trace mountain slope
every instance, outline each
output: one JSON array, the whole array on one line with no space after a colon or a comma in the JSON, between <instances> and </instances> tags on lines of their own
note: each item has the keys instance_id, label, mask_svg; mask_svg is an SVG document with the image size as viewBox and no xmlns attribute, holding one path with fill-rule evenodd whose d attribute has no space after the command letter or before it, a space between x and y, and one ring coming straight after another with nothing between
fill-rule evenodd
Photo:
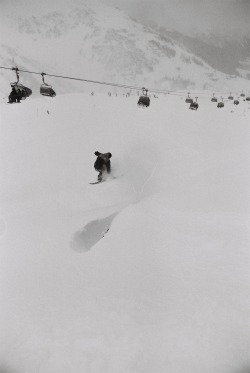
<instances>
[{"instance_id":1,"label":"mountain slope","mask_svg":"<svg viewBox=\"0 0 250 373\"><path fill-rule=\"evenodd\" d=\"M250 42L250 38L244 37L239 43L239 40L231 40L220 37L217 35L205 35L189 36L173 31L168 31L162 27L157 30L160 34L169 36L176 40L177 40L188 48L196 55L205 61L216 70L231 75L238 75L250 79L250 68L248 60L249 60Z\"/></svg>"},{"instance_id":2,"label":"mountain slope","mask_svg":"<svg viewBox=\"0 0 250 373\"><path fill-rule=\"evenodd\" d=\"M240 89L245 89L245 81L230 81L223 73L217 73L201 59L190 52L172 38L162 36L156 32L134 21L118 9L108 7L98 2L90 2L85 0L84 2L73 1L68 9L59 9L55 7L55 3L47 6L47 2L40 4L37 8L31 4L27 12L23 13L21 5L26 3L21 1L16 9L5 9L1 14L1 31L5 36L0 48L1 64L8 67L15 65L26 70L46 72L53 74L87 78L85 79L110 81L123 84L155 87L159 89L167 89L204 88L233 90L235 86L240 85ZM58 85L59 91L66 92L73 88L82 91L82 85L70 82L66 85L60 81ZM2 86L6 90L13 74L0 71L2 78ZM32 83L40 79L36 76L29 76L22 74L23 83Z\"/></svg>"},{"instance_id":3,"label":"mountain slope","mask_svg":"<svg viewBox=\"0 0 250 373\"><path fill-rule=\"evenodd\" d=\"M250 15L250 5L249 1L239 0L237 1L233 0L229 1L221 0L219 2L215 0L205 1L193 0L193 2L181 0L175 2L168 0L155 0L154 3L141 0L134 1L110 0L104 0L105 2L118 6L140 22L157 30L160 34L171 37L183 44L195 54L201 58L215 69L227 74L231 74L249 78L250 69L249 64L245 63L249 57L250 29L249 23Z\"/></svg>"}]
</instances>

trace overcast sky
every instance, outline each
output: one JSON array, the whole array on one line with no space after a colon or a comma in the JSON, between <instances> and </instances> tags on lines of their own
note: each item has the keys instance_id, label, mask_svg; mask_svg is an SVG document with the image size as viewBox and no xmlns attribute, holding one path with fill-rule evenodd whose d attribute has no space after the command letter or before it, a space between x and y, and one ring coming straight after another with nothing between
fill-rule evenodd
<instances>
[{"instance_id":1,"label":"overcast sky","mask_svg":"<svg viewBox=\"0 0 250 373\"><path fill-rule=\"evenodd\" d=\"M131 16L150 25L150 21L160 26L186 33L213 31L217 33L225 35L246 34L250 35L250 0L98 0L109 5L116 6L124 10ZM59 10L72 7L75 3L84 4L85 0L53 0L49 1L33 0L0 0L0 15L3 10L17 10L25 15L29 9L34 7L38 13L41 6L49 11L51 8ZM49 4L47 8L44 3Z\"/></svg>"},{"instance_id":2,"label":"overcast sky","mask_svg":"<svg viewBox=\"0 0 250 373\"><path fill-rule=\"evenodd\" d=\"M178 29L182 32L193 32L214 31L224 35L236 33L243 34L250 34L250 0L101 0L108 4L115 5L129 12L131 16L146 22L151 20L158 24L167 28L171 28Z\"/></svg>"}]
</instances>

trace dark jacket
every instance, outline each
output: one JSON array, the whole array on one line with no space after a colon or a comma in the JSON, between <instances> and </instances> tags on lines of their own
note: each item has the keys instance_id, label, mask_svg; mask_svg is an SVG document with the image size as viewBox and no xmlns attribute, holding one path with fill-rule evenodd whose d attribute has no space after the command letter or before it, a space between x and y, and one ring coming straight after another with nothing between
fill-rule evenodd
<instances>
[{"instance_id":1,"label":"dark jacket","mask_svg":"<svg viewBox=\"0 0 250 373\"><path fill-rule=\"evenodd\" d=\"M110 159L112 156L112 154L110 153L101 153L97 151L96 150L95 154L97 157L97 158L94 164L94 168L98 171L100 172L105 170L106 167L107 172L110 172L111 165L110 164Z\"/></svg>"}]
</instances>

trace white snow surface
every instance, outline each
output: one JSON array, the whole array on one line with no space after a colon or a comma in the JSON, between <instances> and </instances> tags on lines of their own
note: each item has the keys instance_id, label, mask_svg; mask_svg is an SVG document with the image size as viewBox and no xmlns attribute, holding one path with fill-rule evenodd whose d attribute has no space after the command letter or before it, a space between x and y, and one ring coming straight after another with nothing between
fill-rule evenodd
<instances>
[{"instance_id":1,"label":"white snow surface","mask_svg":"<svg viewBox=\"0 0 250 373\"><path fill-rule=\"evenodd\" d=\"M170 95L152 98L150 108L137 108L138 96L133 96L81 93L58 96L54 98L29 98L19 104L1 104L0 143L1 174L0 227L1 258L0 271L1 306L0 311L0 373L7 373L126 373L201 373L248 373L250 368L249 359L249 164L250 149L249 145L250 103L242 101L237 107L228 101L222 110L208 100L200 102L198 111L189 110L184 98ZM112 153L112 175L104 182L97 185L89 185L98 177L93 167L96 151Z\"/></svg>"}]
</instances>

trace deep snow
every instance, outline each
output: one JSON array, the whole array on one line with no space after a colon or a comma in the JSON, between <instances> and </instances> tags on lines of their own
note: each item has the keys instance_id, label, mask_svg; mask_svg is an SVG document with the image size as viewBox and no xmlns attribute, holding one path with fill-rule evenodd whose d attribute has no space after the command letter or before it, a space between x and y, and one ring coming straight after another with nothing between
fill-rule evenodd
<instances>
[{"instance_id":1,"label":"deep snow","mask_svg":"<svg viewBox=\"0 0 250 373\"><path fill-rule=\"evenodd\" d=\"M201 101L198 112L190 111L183 97L167 95L152 100L148 109L137 108L137 96L96 94L92 97L89 93L58 96L54 98L30 98L19 104L10 105L1 103L1 223L1 252L0 373L139 372L158 373L163 372L178 373L182 372L245 373L249 371L249 208L249 129L250 103L242 101L236 108L230 101L220 110L209 99ZM112 175L118 177L97 185L89 185L97 176L93 168L95 150L112 152Z\"/></svg>"}]
</instances>

